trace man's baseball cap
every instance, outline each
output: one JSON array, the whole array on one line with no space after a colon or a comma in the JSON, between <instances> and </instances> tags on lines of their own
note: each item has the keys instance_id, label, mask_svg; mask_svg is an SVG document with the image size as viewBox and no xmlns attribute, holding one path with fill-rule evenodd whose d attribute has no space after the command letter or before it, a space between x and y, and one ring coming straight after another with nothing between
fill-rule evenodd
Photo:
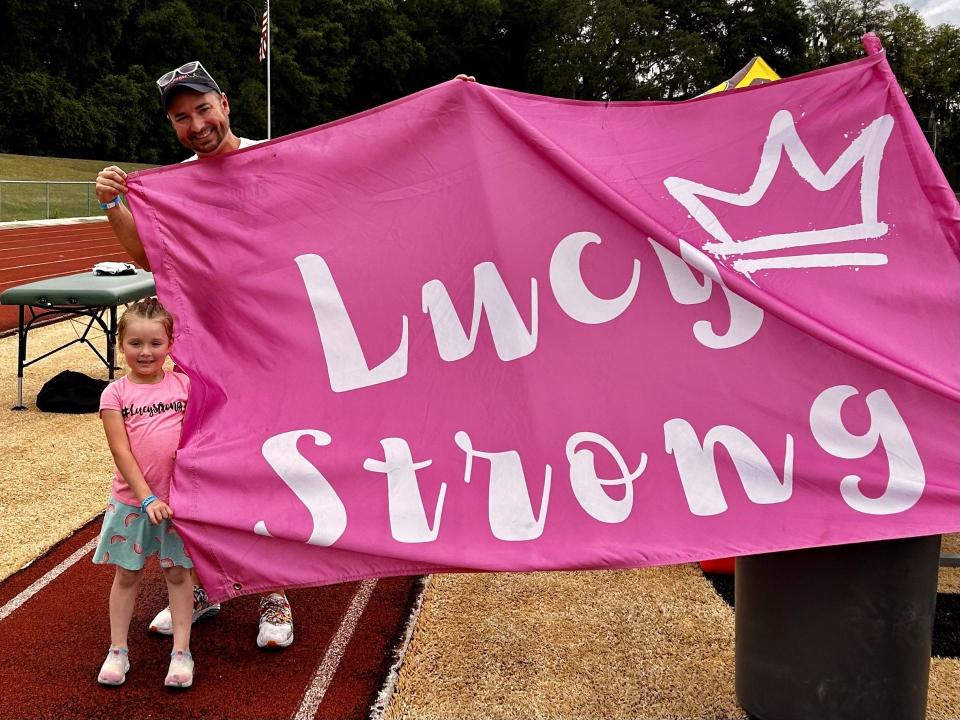
<instances>
[{"instance_id":1,"label":"man's baseball cap","mask_svg":"<svg viewBox=\"0 0 960 720\"><path fill-rule=\"evenodd\" d=\"M222 95L221 90L210 74L206 70L199 61L191 61L162 75L156 82L161 96L161 103L164 110L168 108L170 102L180 89L189 89L200 93L215 92Z\"/></svg>"}]
</instances>

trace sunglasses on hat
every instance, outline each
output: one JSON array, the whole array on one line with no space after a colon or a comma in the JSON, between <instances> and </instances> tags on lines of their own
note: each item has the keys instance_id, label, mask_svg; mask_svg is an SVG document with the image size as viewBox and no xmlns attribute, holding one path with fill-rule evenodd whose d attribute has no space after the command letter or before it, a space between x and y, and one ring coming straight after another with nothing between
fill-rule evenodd
<instances>
[{"instance_id":1,"label":"sunglasses on hat","mask_svg":"<svg viewBox=\"0 0 960 720\"><path fill-rule=\"evenodd\" d=\"M219 94L223 94L217 83L199 61L191 61L162 75L156 82L161 98L161 102L165 108L173 94L174 88L182 85L188 88L201 92L215 91Z\"/></svg>"}]
</instances>

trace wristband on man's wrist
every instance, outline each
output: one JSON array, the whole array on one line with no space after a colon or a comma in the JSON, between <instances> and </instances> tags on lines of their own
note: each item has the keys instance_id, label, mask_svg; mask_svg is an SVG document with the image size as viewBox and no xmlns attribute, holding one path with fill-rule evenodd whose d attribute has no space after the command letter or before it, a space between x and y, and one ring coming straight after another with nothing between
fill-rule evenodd
<instances>
[{"instance_id":1,"label":"wristband on man's wrist","mask_svg":"<svg viewBox=\"0 0 960 720\"><path fill-rule=\"evenodd\" d=\"M103 210L107 210L111 208L115 207L121 204L123 199L122 195L118 194L114 199L106 203L101 202L99 207Z\"/></svg>"},{"instance_id":2,"label":"wristband on man's wrist","mask_svg":"<svg viewBox=\"0 0 960 720\"><path fill-rule=\"evenodd\" d=\"M141 503L141 511L145 513L147 512L147 507L152 503L159 499L154 495L150 495L144 499Z\"/></svg>"}]
</instances>

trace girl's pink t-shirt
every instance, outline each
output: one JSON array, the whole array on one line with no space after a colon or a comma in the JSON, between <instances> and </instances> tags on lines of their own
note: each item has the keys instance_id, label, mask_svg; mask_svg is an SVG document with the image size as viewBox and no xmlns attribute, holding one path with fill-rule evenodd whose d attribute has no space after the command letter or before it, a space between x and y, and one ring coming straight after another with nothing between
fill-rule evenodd
<instances>
[{"instance_id":1,"label":"girl's pink t-shirt","mask_svg":"<svg viewBox=\"0 0 960 720\"><path fill-rule=\"evenodd\" d=\"M189 379L186 374L165 371L163 380L155 384L137 384L124 377L110 384L101 395L100 410L117 410L121 412L132 452L153 494L164 501L168 501L170 479L179 442L188 397ZM112 484L111 497L126 504L135 505L141 504L117 469Z\"/></svg>"}]
</instances>

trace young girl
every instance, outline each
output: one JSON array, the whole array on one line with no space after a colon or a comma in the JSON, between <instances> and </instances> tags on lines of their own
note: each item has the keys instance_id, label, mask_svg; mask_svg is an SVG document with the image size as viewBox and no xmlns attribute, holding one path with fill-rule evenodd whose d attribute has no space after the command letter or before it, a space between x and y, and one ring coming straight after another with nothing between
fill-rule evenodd
<instances>
[{"instance_id":1,"label":"young girl","mask_svg":"<svg viewBox=\"0 0 960 720\"><path fill-rule=\"evenodd\" d=\"M190 571L192 563L170 520L174 514L166 500L187 401L189 381L185 374L164 371L163 366L173 343L173 318L156 299L135 302L122 316L118 325L118 343L129 368L126 376L107 386L101 397L100 414L116 468L111 493L93 563L116 565L116 572L109 598L111 645L97 680L104 685L122 685L129 669L127 638L139 582L147 556L157 554L165 578L173 623L173 649L165 686L188 688L193 683L194 664L189 648L193 599Z\"/></svg>"}]
</instances>

